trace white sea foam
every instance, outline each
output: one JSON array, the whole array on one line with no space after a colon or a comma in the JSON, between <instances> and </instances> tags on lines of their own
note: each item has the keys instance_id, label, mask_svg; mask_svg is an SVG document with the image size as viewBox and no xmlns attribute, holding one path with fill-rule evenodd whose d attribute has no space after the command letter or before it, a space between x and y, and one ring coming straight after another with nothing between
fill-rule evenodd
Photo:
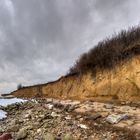
<instances>
[{"instance_id":1,"label":"white sea foam","mask_svg":"<svg viewBox=\"0 0 140 140\"><path fill-rule=\"evenodd\" d=\"M7 112L6 112L2 110L0 110L0 119L6 118L7 116Z\"/></svg>"},{"instance_id":2,"label":"white sea foam","mask_svg":"<svg viewBox=\"0 0 140 140\"><path fill-rule=\"evenodd\" d=\"M5 106L15 103L21 102L25 102L26 100L21 99L17 98L14 98L10 99L0 99L0 106Z\"/></svg>"}]
</instances>

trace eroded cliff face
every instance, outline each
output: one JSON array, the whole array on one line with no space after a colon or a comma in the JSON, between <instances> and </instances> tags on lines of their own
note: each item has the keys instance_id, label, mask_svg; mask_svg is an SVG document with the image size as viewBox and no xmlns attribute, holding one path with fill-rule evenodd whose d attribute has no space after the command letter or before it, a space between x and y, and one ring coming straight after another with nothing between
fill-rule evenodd
<instances>
[{"instance_id":1,"label":"eroded cliff face","mask_svg":"<svg viewBox=\"0 0 140 140\"><path fill-rule=\"evenodd\" d=\"M20 97L51 97L65 99L74 99L83 100L87 99L106 100L113 100L130 101L137 102L135 101L140 101L140 55L139 55L124 61L112 69L110 70L97 70L96 74L89 73L79 76L81 75L74 75L63 77L58 80L57 81L41 85L33 86L29 87L25 87L19 90L12 92L13 95Z\"/></svg>"}]
</instances>

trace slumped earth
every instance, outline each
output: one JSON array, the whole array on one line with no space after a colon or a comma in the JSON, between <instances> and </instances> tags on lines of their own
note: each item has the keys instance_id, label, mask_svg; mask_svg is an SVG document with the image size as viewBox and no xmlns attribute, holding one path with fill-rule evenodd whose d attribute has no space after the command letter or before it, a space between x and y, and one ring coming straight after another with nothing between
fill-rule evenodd
<instances>
[{"instance_id":1,"label":"slumped earth","mask_svg":"<svg viewBox=\"0 0 140 140\"><path fill-rule=\"evenodd\" d=\"M88 100L89 101L58 100L50 98L46 99L42 99L32 100L22 103L18 103L10 105L6 107L1 107L1 109L7 112L7 118L0 120L0 133L4 135L6 133L10 134L14 140L140 140L140 105L128 105L124 102L121 103L121 105L105 103L101 103ZM2 136L0 136L0 140L2 140Z\"/></svg>"}]
</instances>

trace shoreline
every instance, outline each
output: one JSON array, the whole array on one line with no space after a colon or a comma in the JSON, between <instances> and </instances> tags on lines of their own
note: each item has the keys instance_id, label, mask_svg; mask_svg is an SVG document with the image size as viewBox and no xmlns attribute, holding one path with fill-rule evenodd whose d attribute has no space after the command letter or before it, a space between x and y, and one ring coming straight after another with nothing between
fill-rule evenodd
<instances>
[{"instance_id":1,"label":"shoreline","mask_svg":"<svg viewBox=\"0 0 140 140\"><path fill-rule=\"evenodd\" d=\"M3 110L7 112L7 118L0 120L0 133L10 133L14 139L33 140L35 139L40 140L47 140L47 137L52 137L57 140L62 140L66 137L69 138L65 140L90 140L95 139L102 140L106 139L115 140L119 139L120 140L140 140L140 118L134 119L134 117L138 117L140 112L140 107L132 107L128 105L123 105L119 106L105 103L101 103L92 101L84 101L84 102L68 100L46 99L31 100L21 103L16 103L3 108ZM112 124L107 122L107 118L113 114L118 114L116 115L127 114L127 118L123 119L116 123ZM136 111L138 116L132 116Z\"/></svg>"}]
</instances>

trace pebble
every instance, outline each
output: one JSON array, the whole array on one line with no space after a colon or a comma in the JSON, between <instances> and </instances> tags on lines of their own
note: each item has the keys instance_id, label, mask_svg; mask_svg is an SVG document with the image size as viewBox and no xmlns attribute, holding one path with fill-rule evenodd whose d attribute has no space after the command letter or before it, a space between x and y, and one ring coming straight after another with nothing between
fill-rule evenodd
<instances>
[{"instance_id":1,"label":"pebble","mask_svg":"<svg viewBox=\"0 0 140 140\"><path fill-rule=\"evenodd\" d=\"M52 110L54 106L53 104L45 104L44 107L50 110Z\"/></svg>"},{"instance_id":2,"label":"pebble","mask_svg":"<svg viewBox=\"0 0 140 140\"><path fill-rule=\"evenodd\" d=\"M52 112L51 115L53 117L60 117L60 115L54 112Z\"/></svg>"},{"instance_id":3,"label":"pebble","mask_svg":"<svg viewBox=\"0 0 140 140\"><path fill-rule=\"evenodd\" d=\"M3 127L2 129L0 125L0 133L3 133L4 131Z\"/></svg>"},{"instance_id":4,"label":"pebble","mask_svg":"<svg viewBox=\"0 0 140 140\"><path fill-rule=\"evenodd\" d=\"M44 140L55 140L55 138L53 134L49 133L48 133L44 135Z\"/></svg>"},{"instance_id":5,"label":"pebble","mask_svg":"<svg viewBox=\"0 0 140 140\"><path fill-rule=\"evenodd\" d=\"M88 127L87 126L83 124L79 124L78 126L83 129L88 129Z\"/></svg>"},{"instance_id":6,"label":"pebble","mask_svg":"<svg viewBox=\"0 0 140 140\"><path fill-rule=\"evenodd\" d=\"M114 107L114 105L110 104L106 104L103 106L107 109L113 109Z\"/></svg>"},{"instance_id":7,"label":"pebble","mask_svg":"<svg viewBox=\"0 0 140 140\"><path fill-rule=\"evenodd\" d=\"M37 133L39 133L43 130L39 129L38 128Z\"/></svg>"},{"instance_id":8,"label":"pebble","mask_svg":"<svg viewBox=\"0 0 140 140\"><path fill-rule=\"evenodd\" d=\"M78 107L74 104L73 106L69 100L68 105L65 101L65 103L58 103L63 105L63 107L59 105L58 104L56 100L55 103L55 107L53 103L46 104L45 100L44 102L43 100L44 104L40 102L42 104L26 103L25 103L21 105L12 105L6 110L10 110L8 112L8 118L2 122L0 122L0 130L3 134L4 131L9 132L13 135L14 139L21 140L23 139L28 140L75 140L79 139L83 140L91 138L92 140L94 132L95 133L101 135L99 136L107 137L103 139L108 139L108 134L107 132L103 130L104 128L104 124L110 125L105 122L108 122L107 118L112 117L113 119L113 115L117 115L114 117L120 120L119 121L111 123L112 124L117 123L122 120L126 119L128 117L126 113L122 114L116 113L112 114L110 104L105 107L104 105L103 110L103 111L94 110L94 106L88 106L86 103L85 107L82 103L78 106L81 110L80 106L81 104L82 108L86 111L83 113L77 112L76 113L74 108ZM132 126L137 121L126 120L121 122L127 124L127 126ZM95 129L91 130L89 126L91 122L92 127L95 128ZM93 131L97 129L96 128L99 128L98 132ZM50 110L47 105L51 106ZM43 106L46 105L47 107L47 109ZM90 107L92 110L88 111ZM85 122L87 121L85 120L91 120L89 121ZM89 132L92 133L92 134L87 133ZM109 134L111 136L112 133ZM74 112L72 112L73 110L74 109ZM107 133L107 135L104 134ZM65 108L65 113L64 111Z\"/></svg>"},{"instance_id":9,"label":"pebble","mask_svg":"<svg viewBox=\"0 0 140 140\"><path fill-rule=\"evenodd\" d=\"M29 114L27 114L26 113L25 118L29 118L27 119L31 118L31 115Z\"/></svg>"},{"instance_id":10,"label":"pebble","mask_svg":"<svg viewBox=\"0 0 140 140\"><path fill-rule=\"evenodd\" d=\"M86 120L95 120L101 117L101 115L97 113L93 114L91 114L86 116L85 119Z\"/></svg>"},{"instance_id":11,"label":"pebble","mask_svg":"<svg viewBox=\"0 0 140 140\"><path fill-rule=\"evenodd\" d=\"M68 133L67 135L66 133L62 140L75 140L75 139L72 135Z\"/></svg>"},{"instance_id":12,"label":"pebble","mask_svg":"<svg viewBox=\"0 0 140 140\"><path fill-rule=\"evenodd\" d=\"M128 120L123 123L128 124L126 125L131 126L135 124L136 123L132 120Z\"/></svg>"},{"instance_id":13,"label":"pebble","mask_svg":"<svg viewBox=\"0 0 140 140\"><path fill-rule=\"evenodd\" d=\"M19 129L19 125L11 125L13 126L9 126L7 131L10 132L17 132Z\"/></svg>"}]
</instances>

